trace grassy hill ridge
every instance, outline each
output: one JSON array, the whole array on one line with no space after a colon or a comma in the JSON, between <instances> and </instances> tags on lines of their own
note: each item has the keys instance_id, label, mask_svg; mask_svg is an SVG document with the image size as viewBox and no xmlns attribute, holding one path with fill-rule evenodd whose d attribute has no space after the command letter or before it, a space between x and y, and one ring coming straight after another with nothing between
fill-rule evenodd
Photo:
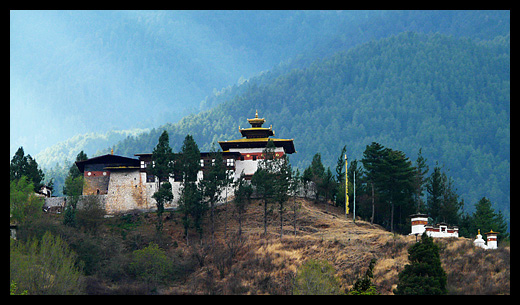
<instances>
[{"instance_id":1,"label":"grassy hill ridge","mask_svg":"<svg viewBox=\"0 0 520 305\"><path fill-rule=\"evenodd\" d=\"M355 281L365 273L371 259L376 257L373 282L380 294L392 294L398 282L398 274L408 262L407 248L416 242L414 236L394 235L381 227L362 220L345 219L344 211L328 204L316 203L302 199L296 199L302 205L297 214L297 235L293 232L291 202L287 206L283 240L280 240L279 216L275 211L270 218L267 237L263 235L263 207L260 202L254 201L249 205L243 221L243 239L237 239L238 224L232 205L218 206L217 213L215 246L211 246L208 220L204 229L206 233L201 247L196 232L190 232L190 247L186 246L180 216L176 212L167 217L164 228L169 240L167 249L186 259L196 257L200 263L183 281L161 287L158 291L165 294L291 294L293 281L299 267L308 259L325 260L333 265L343 293L351 289ZM448 289L450 294L510 294L510 247L489 251L475 249L471 239L460 238L456 239L435 239L440 246L443 266L448 276ZM145 229L152 233L155 214L147 214L142 226L134 228L135 232ZM111 287L117 291L122 287ZM174 251L172 240L176 247Z\"/></svg>"}]
</instances>

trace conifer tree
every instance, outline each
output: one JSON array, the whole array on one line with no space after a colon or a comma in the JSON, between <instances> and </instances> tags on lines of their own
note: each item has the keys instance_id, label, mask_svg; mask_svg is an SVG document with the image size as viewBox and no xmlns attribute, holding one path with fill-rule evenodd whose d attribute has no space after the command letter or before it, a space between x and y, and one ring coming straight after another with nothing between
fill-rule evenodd
<instances>
[{"instance_id":1,"label":"conifer tree","mask_svg":"<svg viewBox=\"0 0 520 305\"><path fill-rule=\"evenodd\" d=\"M200 236L202 236L202 217L206 210L204 203L203 204L201 191L196 183L198 172L200 168L200 152L198 147L192 136L188 134L185 138L180 151L175 160L175 171L177 171L182 179L181 194L179 200L179 209L183 214L183 224L187 243L189 244L188 229L193 225L197 230Z\"/></svg>"},{"instance_id":2,"label":"conifer tree","mask_svg":"<svg viewBox=\"0 0 520 305\"><path fill-rule=\"evenodd\" d=\"M45 176L42 170L38 168L38 165L35 159L30 156L32 155L25 155L24 152L23 147L20 147L16 152L12 159L10 163L10 181L19 180L22 176L26 176L33 185L35 192L39 191L42 186L42 182Z\"/></svg>"},{"instance_id":3,"label":"conifer tree","mask_svg":"<svg viewBox=\"0 0 520 305\"><path fill-rule=\"evenodd\" d=\"M492 206L491 201L487 198L483 196L475 206L475 212L471 215L470 220L470 234L480 229L482 233L488 232L492 230L496 232L500 232L497 239L501 240L505 239L509 237L509 233L507 233L507 224L505 221L501 212L496 213Z\"/></svg>"},{"instance_id":4,"label":"conifer tree","mask_svg":"<svg viewBox=\"0 0 520 305\"><path fill-rule=\"evenodd\" d=\"M374 185L381 200L386 206L383 206L382 221L393 233L394 229L394 222L395 208L399 209L397 215L399 216L397 229L401 232L405 230L405 217L413 212L412 200L413 190L414 168L409 160L403 152L384 147L378 143L374 142L367 146L363 155L362 163L366 170L367 180ZM388 208L390 208L390 212L388 215Z\"/></svg>"},{"instance_id":5,"label":"conifer tree","mask_svg":"<svg viewBox=\"0 0 520 305\"><path fill-rule=\"evenodd\" d=\"M422 234L421 241L415 244L408 249L409 254L408 258L410 262L399 274L399 283L397 287L393 292L397 295L442 295L447 293L446 284L447 286L447 276L441 265L439 252L439 248L427 234Z\"/></svg>"},{"instance_id":6,"label":"conifer tree","mask_svg":"<svg viewBox=\"0 0 520 305\"><path fill-rule=\"evenodd\" d=\"M279 207L280 225L280 240L283 236L283 225L285 208L285 204L288 200L289 196L289 191L292 171L288 156L284 154L285 155L275 160L278 164L278 170L275 174L274 187L274 200L278 203Z\"/></svg>"},{"instance_id":7,"label":"conifer tree","mask_svg":"<svg viewBox=\"0 0 520 305\"><path fill-rule=\"evenodd\" d=\"M222 200L222 192L226 186L229 182L229 178L226 171L226 167L223 160L222 152L213 150L210 153L212 161L207 172L204 175L201 185L202 190L204 199L209 203L210 209L211 232L212 240L214 239L214 212L215 204Z\"/></svg>"},{"instance_id":8,"label":"conifer tree","mask_svg":"<svg viewBox=\"0 0 520 305\"><path fill-rule=\"evenodd\" d=\"M423 198L426 181L427 180L426 175L429 170L428 166L426 163L427 159L422 156L422 147L419 150L415 168L416 168L414 180L415 196L416 212L419 213L425 211L424 202Z\"/></svg>"},{"instance_id":9,"label":"conifer tree","mask_svg":"<svg viewBox=\"0 0 520 305\"><path fill-rule=\"evenodd\" d=\"M157 145L154 149L152 155L152 166L150 172L158 178L159 182L158 190L151 196L156 200L157 210L156 209L157 217L157 222L156 226L157 232L161 232L162 228L162 215L164 211L164 204L169 201L173 200L172 187L168 180L173 173L173 153L171 148L169 145L169 137L167 132L165 129L160 137Z\"/></svg>"}]
</instances>

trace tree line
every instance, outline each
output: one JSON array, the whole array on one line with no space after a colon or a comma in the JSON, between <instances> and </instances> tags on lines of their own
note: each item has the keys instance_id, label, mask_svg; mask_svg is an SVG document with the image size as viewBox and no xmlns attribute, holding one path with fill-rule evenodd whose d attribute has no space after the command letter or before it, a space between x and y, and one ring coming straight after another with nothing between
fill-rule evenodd
<instances>
[{"instance_id":1,"label":"tree line","mask_svg":"<svg viewBox=\"0 0 520 305\"><path fill-rule=\"evenodd\" d=\"M373 142L365 147L361 161L354 160L349 163L348 170L349 205L351 214L355 203L356 207L356 216L382 226L392 232L406 234L410 233L410 215L416 213L428 213L430 223L434 224L442 222L459 227L459 235L467 237L473 237L477 229L498 231L502 233L500 239L508 239L507 224L501 211L495 211L492 207L491 201L483 196L475 205L476 210L471 215L464 210L465 205L464 200L457 193L453 180L437 162L428 177L429 168L420 148L414 163L401 151L385 147L379 143ZM316 201L330 201L337 206L345 207L345 160L346 146L344 146L338 158L334 176L329 168L325 169L321 161L321 154L316 152L310 165L304 171L302 180L306 187L311 181L317 189L313 195ZM356 197L352 196L355 191Z\"/></svg>"},{"instance_id":2,"label":"tree line","mask_svg":"<svg viewBox=\"0 0 520 305\"><path fill-rule=\"evenodd\" d=\"M350 156L355 156L360 160L366 145L372 142L385 143L411 155L422 147L424 156L431 160L441 160L450 170L453 183L472 205L484 196L492 200L509 219L510 105L510 37L506 36L489 41L477 41L446 36L439 34L422 34L410 32L364 44L345 52L340 52L303 67L279 74L267 73L261 77L251 79L240 86L240 90L225 96L217 106L205 112L189 116L174 124L168 124L138 136L131 136L115 145L113 150L130 157L136 151L151 151L164 128L169 132L171 147L179 149L186 134L191 134L203 150L208 150L215 141L237 138L236 126L244 122L251 109L260 108L276 130L277 135L294 138L298 153L290 158L294 167L303 170L311 162L316 151L320 151L323 164L330 165L333 174L338 151L348 142ZM429 162L431 171L436 164Z\"/></svg>"},{"instance_id":3,"label":"tree line","mask_svg":"<svg viewBox=\"0 0 520 305\"><path fill-rule=\"evenodd\" d=\"M300 174L299 170L293 171L287 154L280 158L275 157L273 142L269 140L258 163L258 168L250 182L246 182L243 175L234 183L226 169L222 154L212 149L211 156L214 161L204 172L202 179L198 184L198 174L200 167L200 149L191 135L187 135L178 154L174 154L169 144L168 132L164 129L153 151L151 173L159 178L159 187L153 197L156 201L158 218L157 231L161 231L162 225L161 221L165 203L173 199L172 188L168 178L178 174L181 178L179 209L183 214L183 221L186 239L189 228L194 228L202 238L202 222L206 212L210 210L211 235L214 236L214 207L221 201L224 188L231 186L235 187L236 201L241 212L255 191L264 204L264 233L267 232L268 219L275 204L280 218L280 235L283 235L284 212L288 209L284 204L301 189L305 197L311 197L317 202L331 202L337 206L345 207L345 165L346 145L340 152L334 173L323 165L320 152L315 154L310 165ZM507 224L501 211L495 211L490 200L484 196L477 202L475 212L469 214L464 210L465 202L457 193L453 180L437 162L429 177L429 168L420 148L414 163L403 152L385 147L379 143L373 142L365 147L361 161L354 160L349 163L348 178L349 207L356 205L356 216L382 226L393 233L408 234L410 229L410 214L425 213L429 215L431 224L442 222L458 226L460 235L470 237L479 229L486 231L491 230L501 232L500 239L508 239ZM35 160L30 155L24 156L22 146L10 162L11 181L19 182L21 177L27 177L33 186L42 184L44 177ZM64 223L74 225L76 204L82 191L83 177L74 163L70 168L62 192L71 199L65 211ZM83 151L78 154L76 161L86 160L87 156ZM22 182L21 188L28 182Z\"/></svg>"},{"instance_id":4,"label":"tree line","mask_svg":"<svg viewBox=\"0 0 520 305\"><path fill-rule=\"evenodd\" d=\"M137 236L125 238L125 230L121 230L124 245L115 237L97 237L104 213L94 201L85 204L85 209L71 208L63 214L62 226L52 225L40 217L43 202L35 198L33 184L24 176L11 182L11 212L22 228L19 242L11 241L11 291L15 293L45 293L42 287L51 287L53 293L82 293L86 289L95 294L98 288L87 283L81 275L94 275L113 281L132 278L146 284L147 291L172 278L182 278L204 263L206 249L214 249L214 208L221 199L222 189L231 182L220 152L212 151L213 161L200 180L200 152L192 136L187 135L179 153L174 154L168 144L168 133L164 131L153 153L152 171L162 185L154 195L157 202L156 235L146 246ZM500 212L495 213L488 198L481 198L473 214L464 214L463 203L452 186L451 179L438 165L428 177L429 170L420 150L414 163L404 153L375 142L367 145L361 161L351 160L348 167L349 195L356 189L356 216L378 224L396 233L407 234L410 228L408 215L417 211L428 213L433 221L442 221L459 226L461 235L473 236L477 228L502 232L501 239L507 239L506 224ZM214 258L219 272L224 273L240 242L242 218L255 193L264 209L263 224L265 233L274 213L278 212L281 239L284 233L284 225L291 220L285 213L292 207L295 217L299 207L294 197L298 194L314 199L317 204L333 204L344 207L345 147L341 150L334 173L323 166L319 152L301 176L298 169L293 170L287 156L275 157L273 141L269 141L250 182L242 175L233 185L235 192L234 204L239 225L237 239L231 238L225 254L218 252ZM195 246L187 257L172 259L163 249L162 225L165 201L171 200L171 186L167 180L174 175L180 175L182 182L179 206L186 243ZM74 164L69 171L65 193L72 199L81 189L82 177ZM366 276L359 281L352 293L374 293L370 280L371 264ZM26 265L26 261L34 262L35 266L60 279L50 282ZM209 221L211 245L202 246L204 222ZM133 226L138 220L131 213L121 218L119 226ZM189 230L196 230L202 245L188 240ZM295 285L306 282L303 266ZM352 211L354 199L351 194L348 201ZM79 153L77 159L87 159L86 153ZM16 168L18 158L13 158L11 166ZM132 249L131 254L125 254L123 247ZM55 264L55 259L64 260L66 264ZM30 286L37 278L42 284ZM325 287L335 287L332 279ZM292 221L296 231L296 216ZM51 247L58 249L50 254ZM400 293L403 286L397 286ZM356 185L352 183L356 176Z\"/></svg>"}]
</instances>

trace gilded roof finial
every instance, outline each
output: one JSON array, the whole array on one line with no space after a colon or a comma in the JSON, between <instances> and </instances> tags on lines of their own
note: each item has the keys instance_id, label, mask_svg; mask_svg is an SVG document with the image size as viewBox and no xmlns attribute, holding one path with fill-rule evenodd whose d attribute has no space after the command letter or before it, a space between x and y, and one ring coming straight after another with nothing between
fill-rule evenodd
<instances>
[{"instance_id":1,"label":"gilded roof finial","mask_svg":"<svg viewBox=\"0 0 520 305\"><path fill-rule=\"evenodd\" d=\"M113 155L114 154L113 147L111 150L111 155Z\"/></svg>"},{"instance_id":2,"label":"gilded roof finial","mask_svg":"<svg viewBox=\"0 0 520 305\"><path fill-rule=\"evenodd\" d=\"M478 235L480 235L480 229L478 229Z\"/></svg>"},{"instance_id":3,"label":"gilded roof finial","mask_svg":"<svg viewBox=\"0 0 520 305\"><path fill-rule=\"evenodd\" d=\"M256 110L255 118L258 118L258 111Z\"/></svg>"}]
</instances>

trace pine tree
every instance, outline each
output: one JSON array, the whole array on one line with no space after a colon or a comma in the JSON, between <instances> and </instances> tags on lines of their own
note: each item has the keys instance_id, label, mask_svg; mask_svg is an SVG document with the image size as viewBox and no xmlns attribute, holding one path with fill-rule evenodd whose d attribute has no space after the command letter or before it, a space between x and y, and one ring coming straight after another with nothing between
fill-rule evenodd
<instances>
[{"instance_id":1,"label":"pine tree","mask_svg":"<svg viewBox=\"0 0 520 305\"><path fill-rule=\"evenodd\" d=\"M172 187L168 180L173 173L173 152L169 145L169 137L167 132L165 129L159 138L157 146L154 149L152 155L152 166L150 172L159 179L159 187L152 197L156 200L157 210L156 209L157 217L157 221L156 228L158 233L162 231L162 215L164 211L164 204L169 201L173 200Z\"/></svg>"},{"instance_id":2,"label":"pine tree","mask_svg":"<svg viewBox=\"0 0 520 305\"><path fill-rule=\"evenodd\" d=\"M285 155L275 160L278 164L277 168L278 168L277 172L274 177L275 177L275 180L271 182L274 183L274 200L278 203L279 207L280 225L280 240L283 236L283 224L285 208L285 204L288 200L289 196L289 191L292 171L288 156L284 154Z\"/></svg>"},{"instance_id":3,"label":"pine tree","mask_svg":"<svg viewBox=\"0 0 520 305\"><path fill-rule=\"evenodd\" d=\"M471 215L470 220L470 233L475 232L480 229L482 233L488 232L492 230L496 232L500 232L497 239L502 240L509 238L509 233L507 233L507 224L505 221L501 212L496 213L492 206L491 201L483 196L475 206L475 212Z\"/></svg>"},{"instance_id":4,"label":"pine tree","mask_svg":"<svg viewBox=\"0 0 520 305\"><path fill-rule=\"evenodd\" d=\"M429 170L429 168L426 163L427 159L422 156L422 147L419 150L415 168L416 168L414 183L415 193L416 212L419 213L425 211L424 202L423 198L426 181L426 175Z\"/></svg>"},{"instance_id":5,"label":"pine tree","mask_svg":"<svg viewBox=\"0 0 520 305\"><path fill-rule=\"evenodd\" d=\"M440 167L436 164L433 172L428 179L427 186L427 211L429 216L436 222L440 222L440 214L442 203L442 197L444 192L445 182Z\"/></svg>"},{"instance_id":6,"label":"pine tree","mask_svg":"<svg viewBox=\"0 0 520 305\"><path fill-rule=\"evenodd\" d=\"M189 242L188 229L193 225L197 230L200 236L202 236L202 217L206 210L206 208L202 200L202 195L201 191L196 183L198 172L200 168L200 152L198 147L192 136L188 134L185 138L180 152L175 159L175 171L179 172L182 179L181 194L179 200L179 209L183 214L183 223L187 245Z\"/></svg>"},{"instance_id":7,"label":"pine tree","mask_svg":"<svg viewBox=\"0 0 520 305\"><path fill-rule=\"evenodd\" d=\"M321 153L316 153L313 158L312 162L308 168L307 172L308 173L304 172L304 176L309 176L310 181L314 183L316 189L315 198L316 203L319 199L319 197L323 190L323 184L325 172L324 166L321 160Z\"/></svg>"},{"instance_id":8,"label":"pine tree","mask_svg":"<svg viewBox=\"0 0 520 305\"><path fill-rule=\"evenodd\" d=\"M215 204L219 202L222 198L222 192L230 180L227 174L225 165L223 159L222 152L218 151L218 152L213 149L210 153L212 160L211 165L210 165L201 182L201 186L203 194L204 199L209 203L210 209L211 232L212 240L214 239L214 210Z\"/></svg>"},{"instance_id":9,"label":"pine tree","mask_svg":"<svg viewBox=\"0 0 520 305\"><path fill-rule=\"evenodd\" d=\"M23 147L20 147L16 152L12 159L10 163L10 181L18 180L23 176L27 177L32 184L35 192L39 191L43 184L44 178L45 176L42 170L38 168L38 165L35 159L32 158L29 154L25 157Z\"/></svg>"},{"instance_id":10,"label":"pine tree","mask_svg":"<svg viewBox=\"0 0 520 305\"><path fill-rule=\"evenodd\" d=\"M415 170L410 161L403 152L384 147L378 143L374 142L367 146L363 155L362 163L366 170L367 180L374 185L381 202L385 204L381 217L382 222L393 232L394 230L394 220L395 210L397 206L399 219L397 228L401 232L405 230L405 217L413 212L412 199L413 201L413 182ZM390 212L388 216L388 207L390 207Z\"/></svg>"},{"instance_id":11,"label":"pine tree","mask_svg":"<svg viewBox=\"0 0 520 305\"><path fill-rule=\"evenodd\" d=\"M373 277L373 269L377 260L374 257L370 262L367 270L364 277L358 279L355 283L353 288L347 293L350 295L377 295L378 293L375 287L372 283L371 280Z\"/></svg>"},{"instance_id":12,"label":"pine tree","mask_svg":"<svg viewBox=\"0 0 520 305\"><path fill-rule=\"evenodd\" d=\"M410 264L406 265L403 271L399 272L399 282L397 288L393 291L397 295L442 295L447 293L446 284L447 286L447 276L441 265L439 252L439 248L427 234L422 234L421 241L411 246L408 250Z\"/></svg>"},{"instance_id":13,"label":"pine tree","mask_svg":"<svg viewBox=\"0 0 520 305\"><path fill-rule=\"evenodd\" d=\"M168 179L173 173L173 153L171 148L169 145L169 138L168 133L165 129L158 140L158 144L157 144L152 153L152 166L149 172L159 178L159 182L168 181Z\"/></svg>"}]
</instances>

